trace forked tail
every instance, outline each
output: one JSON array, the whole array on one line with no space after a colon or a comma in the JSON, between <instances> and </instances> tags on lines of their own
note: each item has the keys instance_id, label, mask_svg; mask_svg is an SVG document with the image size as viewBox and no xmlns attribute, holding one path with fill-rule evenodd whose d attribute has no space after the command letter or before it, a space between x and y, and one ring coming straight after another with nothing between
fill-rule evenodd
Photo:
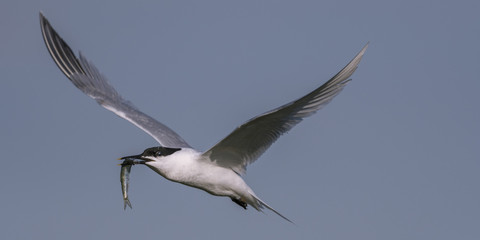
<instances>
[{"instance_id":1,"label":"forked tail","mask_svg":"<svg viewBox=\"0 0 480 240\"><path fill-rule=\"evenodd\" d=\"M252 206L254 207L258 210L260 211L265 207L272 211L284 219L294 224L294 222L293 222L284 216L274 209L257 197L253 194L252 195L255 199L257 202L257 206Z\"/></svg>"},{"instance_id":2,"label":"forked tail","mask_svg":"<svg viewBox=\"0 0 480 240\"><path fill-rule=\"evenodd\" d=\"M132 208L132 206L128 198L124 198L124 210L126 210L127 204L130 208L131 210Z\"/></svg>"}]
</instances>

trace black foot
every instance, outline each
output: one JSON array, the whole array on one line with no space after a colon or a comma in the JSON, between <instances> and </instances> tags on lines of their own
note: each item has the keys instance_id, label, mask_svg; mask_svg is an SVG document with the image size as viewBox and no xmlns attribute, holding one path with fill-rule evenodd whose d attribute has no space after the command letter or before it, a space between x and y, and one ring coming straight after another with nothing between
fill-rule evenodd
<instances>
[{"instance_id":1,"label":"black foot","mask_svg":"<svg viewBox=\"0 0 480 240\"><path fill-rule=\"evenodd\" d=\"M241 199L231 198L231 200L245 209L247 209L247 203L240 200Z\"/></svg>"}]
</instances>

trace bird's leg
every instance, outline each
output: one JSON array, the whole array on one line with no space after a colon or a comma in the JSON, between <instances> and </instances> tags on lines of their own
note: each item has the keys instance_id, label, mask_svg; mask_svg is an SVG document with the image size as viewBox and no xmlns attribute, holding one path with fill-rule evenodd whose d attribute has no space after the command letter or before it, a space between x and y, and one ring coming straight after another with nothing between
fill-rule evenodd
<instances>
[{"instance_id":1,"label":"bird's leg","mask_svg":"<svg viewBox=\"0 0 480 240\"><path fill-rule=\"evenodd\" d=\"M233 198L231 196L231 200L245 209L247 209L247 203L239 199Z\"/></svg>"}]
</instances>

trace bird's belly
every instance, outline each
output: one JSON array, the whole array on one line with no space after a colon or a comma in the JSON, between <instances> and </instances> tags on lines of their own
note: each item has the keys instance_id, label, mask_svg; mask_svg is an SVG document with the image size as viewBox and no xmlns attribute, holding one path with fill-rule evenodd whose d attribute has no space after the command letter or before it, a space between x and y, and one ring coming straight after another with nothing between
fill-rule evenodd
<instances>
[{"instance_id":1,"label":"bird's belly","mask_svg":"<svg viewBox=\"0 0 480 240\"><path fill-rule=\"evenodd\" d=\"M189 155L187 156L179 156L171 161L157 161L147 162L146 165L153 170L167 179L176 182L203 190L211 194L219 196L228 196L238 198L249 196L252 191L239 175L234 172L233 170L221 167L208 161L204 160Z\"/></svg>"},{"instance_id":2,"label":"bird's belly","mask_svg":"<svg viewBox=\"0 0 480 240\"><path fill-rule=\"evenodd\" d=\"M210 171L199 172L182 182L183 184L204 190L211 194L221 196L235 196L244 189L246 185L242 179L230 169L218 168L220 169L210 169Z\"/></svg>"},{"instance_id":3,"label":"bird's belly","mask_svg":"<svg viewBox=\"0 0 480 240\"><path fill-rule=\"evenodd\" d=\"M222 196L238 197L242 196L248 192L249 188L243 180L243 179L230 169L225 168L210 164L199 166L189 169L183 169L177 172L172 172L165 177L170 180L203 190L213 195Z\"/></svg>"}]
</instances>

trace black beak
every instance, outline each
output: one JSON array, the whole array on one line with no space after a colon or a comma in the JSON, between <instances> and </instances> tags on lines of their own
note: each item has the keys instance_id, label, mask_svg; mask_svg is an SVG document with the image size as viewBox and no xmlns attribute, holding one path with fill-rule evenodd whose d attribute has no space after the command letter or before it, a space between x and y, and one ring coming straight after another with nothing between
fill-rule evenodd
<instances>
[{"instance_id":1,"label":"black beak","mask_svg":"<svg viewBox=\"0 0 480 240\"><path fill-rule=\"evenodd\" d=\"M141 155L131 155L133 156L129 156L118 158L118 160L133 159L138 159L145 160L147 159L143 159Z\"/></svg>"},{"instance_id":2,"label":"black beak","mask_svg":"<svg viewBox=\"0 0 480 240\"><path fill-rule=\"evenodd\" d=\"M153 160L144 157L140 154L141 155L135 155L129 156L118 158L118 160L131 161L133 161L136 163L141 163L141 162L143 163L152 161ZM134 161L135 160L142 160L140 161Z\"/></svg>"},{"instance_id":3,"label":"black beak","mask_svg":"<svg viewBox=\"0 0 480 240\"><path fill-rule=\"evenodd\" d=\"M124 166L129 165L144 164L149 161L153 161L149 159L147 159L142 157L142 155L131 155L133 156L128 156L120 158L118 158L118 160L122 160L124 161L120 164L118 165Z\"/></svg>"}]
</instances>

